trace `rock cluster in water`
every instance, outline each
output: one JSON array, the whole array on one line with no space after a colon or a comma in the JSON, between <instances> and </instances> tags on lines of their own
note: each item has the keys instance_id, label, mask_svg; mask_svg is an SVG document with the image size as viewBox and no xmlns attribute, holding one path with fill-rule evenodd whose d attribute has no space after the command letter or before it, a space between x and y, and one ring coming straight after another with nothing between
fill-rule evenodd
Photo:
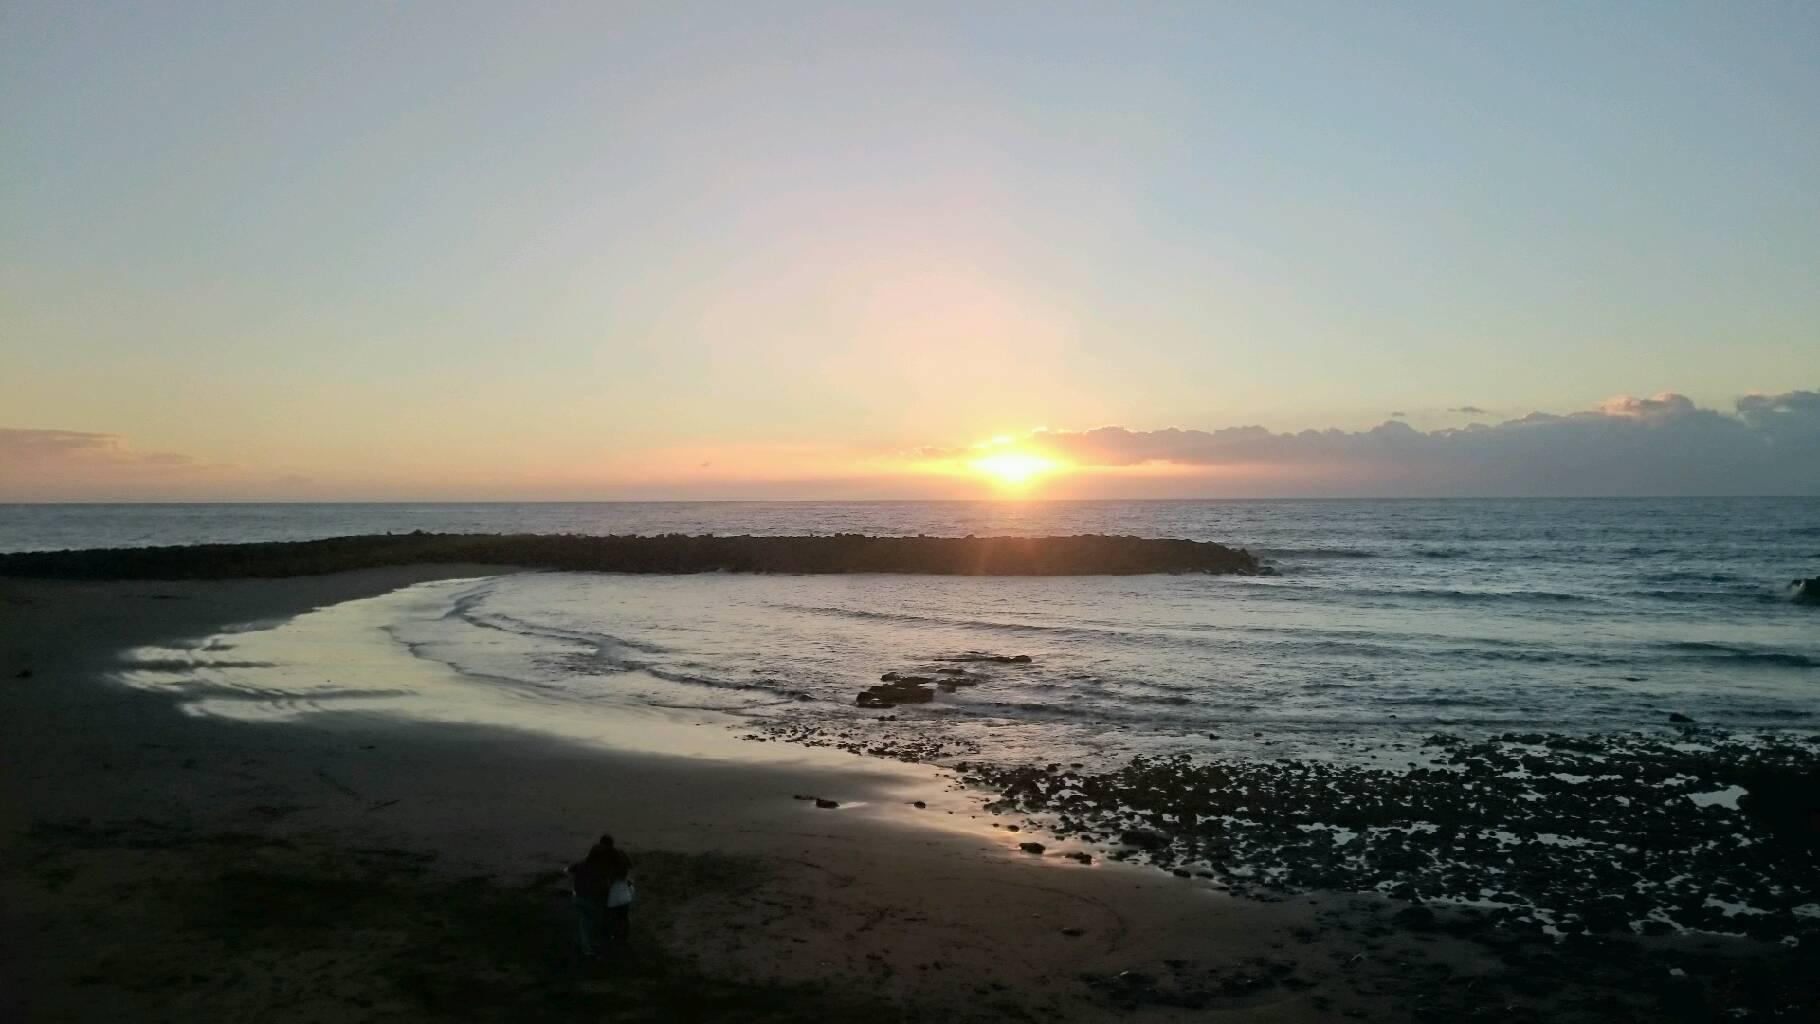
<instances>
[{"instance_id":1,"label":"rock cluster in water","mask_svg":"<svg viewBox=\"0 0 1820 1024\"><path fill-rule=\"evenodd\" d=\"M942 667L927 675L889 671L881 675L879 683L860 692L855 702L860 707L887 708L905 704L919 704L933 701L936 690L953 694L961 688L979 685L984 678L964 668ZM941 661L970 662L1015 665L1030 664L1032 660L1029 655L1010 656L968 652L964 654L937 659Z\"/></svg>"}]
</instances>

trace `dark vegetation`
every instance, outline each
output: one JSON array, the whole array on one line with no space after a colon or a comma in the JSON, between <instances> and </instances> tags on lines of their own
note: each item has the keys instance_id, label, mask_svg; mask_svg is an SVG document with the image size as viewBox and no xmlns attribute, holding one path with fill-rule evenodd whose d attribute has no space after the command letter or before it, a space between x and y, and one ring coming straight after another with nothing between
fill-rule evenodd
<instances>
[{"instance_id":1,"label":"dark vegetation","mask_svg":"<svg viewBox=\"0 0 1820 1024\"><path fill-rule=\"evenodd\" d=\"M1121 575L1156 573L1268 574L1251 553L1210 542L1095 535L1064 537L876 537L854 534L802 537L684 535L634 536L430 534L421 532L292 542L227 544L0 554L0 575L80 579L205 579L312 575L375 567L443 563L467 563L557 570L669 574L724 572L815 574L865 573L1004 576Z\"/></svg>"},{"instance_id":2,"label":"dark vegetation","mask_svg":"<svg viewBox=\"0 0 1820 1024\"><path fill-rule=\"evenodd\" d=\"M673 1022L899 1021L903 1011L861 993L837 993L821 986L754 983L705 975L690 959L659 944L667 917L692 899L711 899L760 880L758 865L740 858L639 851L641 908L634 918L634 954L610 964L587 964L574 955L572 916L557 873L530 879L452 878L436 869L432 855L394 849L350 849L245 833L204 834L142 821L99 827L83 824L40 825L34 836L45 850L33 874L53 896L68 897L95 886L107 890L100 918L45 925L77 928L84 950L55 1007L28 1000L27 1019L187 1019ZM106 1016L108 1007L131 1007L126 1017ZM130 860L130 878L120 878L121 861Z\"/></svg>"}]
</instances>

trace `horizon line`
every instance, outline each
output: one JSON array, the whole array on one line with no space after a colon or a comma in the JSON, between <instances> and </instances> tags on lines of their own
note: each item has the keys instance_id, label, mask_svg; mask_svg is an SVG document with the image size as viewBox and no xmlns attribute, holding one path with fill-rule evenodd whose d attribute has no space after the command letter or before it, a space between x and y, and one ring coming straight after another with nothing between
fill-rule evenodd
<instances>
[{"instance_id":1,"label":"horizon line","mask_svg":"<svg viewBox=\"0 0 1820 1024\"><path fill-rule=\"evenodd\" d=\"M1096 504L1240 502L1433 501L1621 501L1815 499L1815 493L1760 493L1600 495L1570 494L1521 495L1303 495L1172 497L866 498L641 498L571 499L224 499L207 500L161 499L114 500L98 499L46 500L0 500L0 507L135 506L476 505L600 505L721 504L773 505L788 504Z\"/></svg>"}]
</instances>

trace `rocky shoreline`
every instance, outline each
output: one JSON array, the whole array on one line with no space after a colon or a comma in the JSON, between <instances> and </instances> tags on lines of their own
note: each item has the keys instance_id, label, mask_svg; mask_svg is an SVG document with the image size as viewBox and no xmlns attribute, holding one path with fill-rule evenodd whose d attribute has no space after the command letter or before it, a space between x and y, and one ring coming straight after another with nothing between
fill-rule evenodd
<instances>
[{"instance_id":1,"label":"rocky shoreline","mask_svg":"<svg viewBox=\"0 0 1820 1024\"><path fill-rule=\"evenodd\" d=\"M892 712L847 725L780 723L758 727L749 738L838 747L857 753L948 766L1025 853L1091 862L1097 857L1146 865L1238 896L1275 902L1302 893L1353 894L1374 900L1370 924L1336 919L1333 927L1391 934L1446 934L1472 942L1503 963L1513 992L1560 983L1589 1000L1636 997L1674 1019L1796 1019L1820 1006L1820 735L1730 733L1674 714L1660 731L1598 734L1508 733L1475 739L1436 733L1393 768L1321 760L1142 756L1100 771L1081 763L1014 764L980 758L981 746L917 719L919 705L957 676L888 672L856 702ZM1238 981L1143 977L1096 981L1113 1003L1189 1005ZM1472 999L1452 1008L1468 1018ZM1010 656L968 656L1003 664Z\"/></svg>"},{"instance_id":2,"label":"rocky shoreline","mask_svg":"<svg viewBox=\"0 0 1820 1024\"><path fill-rule=\"evenodd\" d=\"M1135 759L1118 770L1093 775L1064 765L1010 766L961 762L962 781L993 790L992 812L1022 815L1057 836L1105 846L1109 855L1215 881L1240 893L1320 891L1378 892L1417 906L1430 901L1478 908L1500 928L1536 934L1736 934L1767 942L1820 945L1820 872L1816 872L1815 781L1820 779L1820 737L1739 736L1690 728L1679 741L1633 733L1583 737L1508 734L1474 743L1446 735L1431 738L1432 763L1402 772L1313 761L1196 761L1186 756Z\"/></svg>"}]
</instances>

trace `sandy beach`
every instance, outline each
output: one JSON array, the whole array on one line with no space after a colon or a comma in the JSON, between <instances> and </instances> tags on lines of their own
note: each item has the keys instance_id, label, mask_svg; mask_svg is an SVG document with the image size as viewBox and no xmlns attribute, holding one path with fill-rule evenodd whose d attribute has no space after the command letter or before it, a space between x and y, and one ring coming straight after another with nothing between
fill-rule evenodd
<instances>
[{"instance_id":1,"label":"sandy beach","mask_svg":"<svg viewBox=\"0 0 1820 1024\"><path fill-rule=\"evenodd\" d=\"M1230 895L1155 868L1025 851L1030 834L1010 831L945 769L778 743L685 738L725 731L668 716L627 723L639 743L571 743L498 726L412 723L374 714L330 713L286 723L237 722L188 714L169 696L123 686L112 677L126 651L286 617L427 580L498 573L496 566L397 567L299 579L108 583L0 580L0 907L0 1014L15 1020L191 1019L992 1020L1214 1019L1231 1021L1625 1019L1635 999L1657 1000L1686 976L1638 953L1595 971L1538 936L1518 948L1480 927L1409 918L1406 904L1373 895ZM574 963L561 872L603 829L615 833L639 865L633 962L599 974ZM1706 939L1699 957L1749 956L1750 947Z\"/></svg>"}]
</instances>

